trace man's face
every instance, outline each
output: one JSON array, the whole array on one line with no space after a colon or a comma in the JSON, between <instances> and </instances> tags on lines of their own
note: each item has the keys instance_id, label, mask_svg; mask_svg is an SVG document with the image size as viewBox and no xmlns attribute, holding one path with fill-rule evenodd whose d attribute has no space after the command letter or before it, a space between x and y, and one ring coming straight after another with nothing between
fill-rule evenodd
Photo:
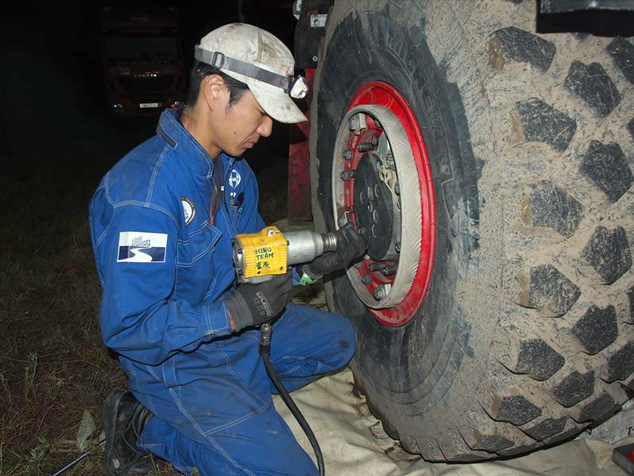
<instances>
[{"instance_id":1,"label":"man's face","mask_svg":"<svg viewBox=\"0 0 634 476\"><path fill-rule=\"evenodd\" d=\"M221 99L213 117L211 125L212 129L211 138L213 145L231 156L240 157L246 150L254 147L261 137L270 137L272 130L272 120L264 111L257 102L251 91L247 90L232 106L228 107L230 94L228 89L224 90Z\"/></svg>"}]
</instances>

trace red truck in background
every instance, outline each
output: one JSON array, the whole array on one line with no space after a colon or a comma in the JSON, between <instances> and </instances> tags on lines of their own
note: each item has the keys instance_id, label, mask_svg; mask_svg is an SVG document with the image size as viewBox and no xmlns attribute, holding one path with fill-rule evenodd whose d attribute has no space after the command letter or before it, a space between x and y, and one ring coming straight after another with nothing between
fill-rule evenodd
<instances>
[{"instance_id":1,"label":"red truck in background","mask_svg":"<svg viewBox=\"0 0 634 476\"><path fill-rule=\"evenodd\" d=\"M178 9L171 7L152 7L115 6L100 8L100 21L101 31L100 38L105 90L110 114L117 116L156 116L165 108L185 99L186 89L186 78Z\"/></svg>"}]
</instances>

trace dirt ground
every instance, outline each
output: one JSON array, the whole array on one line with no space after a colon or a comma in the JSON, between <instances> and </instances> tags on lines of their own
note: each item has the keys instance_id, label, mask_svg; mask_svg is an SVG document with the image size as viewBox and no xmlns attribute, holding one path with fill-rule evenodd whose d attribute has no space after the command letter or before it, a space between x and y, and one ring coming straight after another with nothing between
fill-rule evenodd
<instances>
[{"instance_id":1,"label":"dirt ground","mask_svg":"<svg viewBox=\"0 0 634 476\"><path fill-rule=\"evenodd\" d=\"M153 135L155 121L105 121L74 129L76 136L56 139L68 141L61 147L51 147L45 156L34 153L5 155L0 166L0 201L3 205L0 219L0 309L0 474L8 476L46 474L81 453L79 447L93 450L86 459L65 474L86 475L101 474L101 453L96 447L102 428L101 410L104 398L113 387L127 385L114 355L101 342L98 319L100 292L93 261L88 224L88 201L103 175L120 156L141 140ZM273 137L251 154L249 161L260 178L261 194L261 213L269 224L286 216L286 153L288 128L277 125ZM154 474L166 475L179 474L168 465L157 461Z\"/></svg>"}]
</instances>

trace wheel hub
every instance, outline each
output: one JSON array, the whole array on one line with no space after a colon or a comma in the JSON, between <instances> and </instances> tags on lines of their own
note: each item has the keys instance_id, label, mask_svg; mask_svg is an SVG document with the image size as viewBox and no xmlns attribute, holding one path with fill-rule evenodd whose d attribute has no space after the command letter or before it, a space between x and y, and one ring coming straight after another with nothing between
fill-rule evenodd
<instances>
[{"instance_id":1,"label":"wheel hub","mask_svg":"<svg viewBox=\"0 0 634 476\"><path fill-rule=\"evenodd\" d=\"M372 259L377 261L397 258L396 244L400 238L400 229L393 226L400 220L395 220L395 216L398 212L396 204L398 199L385 183L379 177L381 170L384 165L380 155L373 153L367 153L361 158L355 172L354 191L354 211L356 215L356 223L359 228L366 228L369 233L369 245L367 253Z\"/></svg>"}]
</instances>

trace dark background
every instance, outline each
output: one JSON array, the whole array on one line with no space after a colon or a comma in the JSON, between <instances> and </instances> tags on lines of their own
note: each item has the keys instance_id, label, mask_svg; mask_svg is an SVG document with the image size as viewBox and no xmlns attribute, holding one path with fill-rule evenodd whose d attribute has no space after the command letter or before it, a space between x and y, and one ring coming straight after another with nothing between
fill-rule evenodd
<instances>
[{"instance_id":1,"label":"dark background","mask_svg":"<svg viewBox=\"0 0 634 476\"><path fill-rule=\"evenodd\" d=\"M104 91L99 42L99 6L114 5L88 1L73 0L53 2L21 1L4 10L0 51L0 87L3 93L0 121L2 145L0 149L0 369L0 473L16 476L46 474L78 452L74 440L86 410L96 421L97 429L90 439L95 445L100 430L103 401L112 388L126 386L126 380L115 357L102 344L98 319L101 289L97 279L88 224L88 204L103 175L130 149L155 134L156 119L110 117ZM260 181L260 210L267 224L285 218L289 126L275 123L272 136L262 141L246 156ZM192 59L194 43L214 28L239 19L237 1L174 2L180 8L186 58ZM265 28L291 46L295 23L290 0L244 0L243 21ZM85 475L102 474L99 450L67 474ZM159 474L169 475L177 473L165 467Z\"/></svg>"},{"instance_id":2,"label":"dark background","mask_svg":"<svg viewBox=\"0 0 634 476\"><path fill-rule=\"evenodd\" d=\"M177 6L180 10L185 56L188 60L193 57L193 47L206 33L228 22L239 21L238 0L162 2L100 2L81 0L61 2L19 2L9 15L5 12L5 38L2 42L2 70L0 86L5 94L1 116L3 146L2 159L6 166L25 160L63 165L87 161L108 162L154 132L156 120L109 118L103 85L99 41L99 7L121 4ZM293 31L296 21L292 13L292 0L242 0L242 21L270 30L292 49ZM277 124L273 136L259 151L269 158L272 154L280 167L284 167L287 148L288 127ZM253 151L251 162L258 162L258 151Z\"/></svg>"}]
</instances>

